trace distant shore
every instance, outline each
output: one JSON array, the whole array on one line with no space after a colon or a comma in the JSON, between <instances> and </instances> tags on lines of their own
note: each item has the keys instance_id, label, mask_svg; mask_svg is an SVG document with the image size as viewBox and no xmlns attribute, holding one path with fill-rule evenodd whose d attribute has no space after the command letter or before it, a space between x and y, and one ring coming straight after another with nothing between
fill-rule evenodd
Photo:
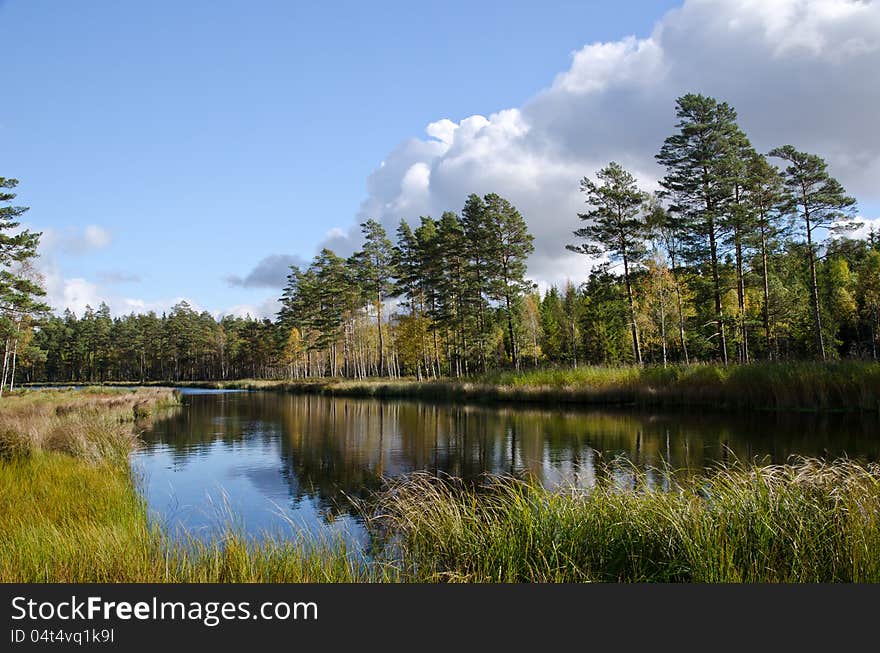
<instances>
[{"instance_id":1,"label":"distant shore","mask_svg":"<svg viewBox=\"0 0 880 653\"><path fill-rule=\"evenodd\" d=\"M289 380L263 380L257 379L182 381L111 381L103 385L158 386L273 391L346 397L403 398L424 400L607 406L617 405L688 407L709 407L722 410L801 411L880 411L880 363L860 361L840 361L827 363L807 362L760 363L726 366L710 364L645 367L632 366L612 367L588 366L575 369L558 369L506 372L466 379L354 379L324 378ZM72 382L41 385L77 385Z\"/></svg>"}]
</instances>

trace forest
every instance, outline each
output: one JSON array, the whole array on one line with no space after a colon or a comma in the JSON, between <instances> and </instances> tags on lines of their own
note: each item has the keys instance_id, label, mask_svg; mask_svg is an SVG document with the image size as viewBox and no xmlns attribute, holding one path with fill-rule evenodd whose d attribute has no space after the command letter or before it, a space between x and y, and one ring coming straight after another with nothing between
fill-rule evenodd
<instances>
[{"instance_id":1,"label":"forest","mask_svg":"<svg viewBox=\"0 0 880 653\"><path fill-rule=\"evenodd\" d=\"M493 193L467 196L461 211L401 220L393 235L371 218L362 223L362 249L345 258L325 248L304 268L291 267L276 320L212 316L181 301L168 312L112 316L107 305L55 316L45 304L32 264L40 234L24 231L4 236L1 331L5 342L1 390L21 381L175 381L247 378L294 379L317 377L469 377L494 371L556 366L693 363L855 358L877 360L880 335L880 238L872 232L856 239L856 202L830 173L824 158L786 145L759 154L737 122L737 112L724 101L690 93L676 100L676 125L655 156L664 173L656 192L646 192L633 174L615 161L579 180L585 212L572 216L571 242L558 247L581 253L590 275L583 284L541 289L528 278L527 261L534 248L527 220L510 201ZM24 208L11 205L15 195L0 195L0 233L14 232ZM17 180L2 178L0 186L10 191Z\"/></svg>"}]
</instances>

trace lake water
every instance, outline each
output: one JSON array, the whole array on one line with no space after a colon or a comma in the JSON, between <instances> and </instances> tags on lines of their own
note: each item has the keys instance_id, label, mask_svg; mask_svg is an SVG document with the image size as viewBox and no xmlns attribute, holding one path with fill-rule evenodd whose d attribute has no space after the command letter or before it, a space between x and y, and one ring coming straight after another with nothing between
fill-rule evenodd
<instances>
[{"instance_id":1,"label":"lake water","mask_svg":"<svg viewBox=\"0 0 880 653\"><path fill-rule=\"evenodd\" d=\"M160 418L143 434L145 446L133 456L133 464L152 515L173 532L185 531L200 537L212 537L232 519L238 528L253 536L307 529L317 534L340 533L356 540L365 537L350 499L364 499L381 486L383 479L418 470L475 478L488 471L528 475L551 487L569 483L589 487L599 474L611 473L622 486L632 481L632 466L647 470L652 482L662 486L665 476L655 469L667 467L685 473L735 459L783 462L791 455L880 459L880 424L875 416L847 415L710 413L703 410L680 412L627 409L597 410L472 405L324 397L267 392L239 392L184 389L183 405Z\"/></svg>"}]
</instances>

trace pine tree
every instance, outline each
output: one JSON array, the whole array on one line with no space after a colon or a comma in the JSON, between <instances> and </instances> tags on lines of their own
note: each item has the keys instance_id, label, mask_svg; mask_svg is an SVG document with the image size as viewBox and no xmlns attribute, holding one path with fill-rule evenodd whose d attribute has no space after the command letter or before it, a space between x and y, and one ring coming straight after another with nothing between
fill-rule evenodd
<instances>
[{"instance_id":1,"label":"pine tree","mask_svg":"<svg viewBox=\"0 0 880 653\"><path fill-rule=\"evenodd\" d=\"M770 306L769 258L776 240L785 233L784 218L780 209L785 199L785 190L778 169L770 164L764 156L753 152L747 164L745 185L746 201L754 218L754 228L750 237L759 257L763 299L762 310L762 319L768 357L773 358L773 329Z\"/></svg>"},{"instance_id":2,"label":"pine tree","mask_svg":"<svg viewBox=\"0 0 880 653\"><path fill-rule=\"evenodd\" d=\"M577 215L582 220L588 222L587 226L576 230L573 234L586 241L580 245L569 245L568 249L592 256L606 254L613 260L622 260L630 320L630 326L634 359L638 364L642 364L642 357L631 278L631 272L646 254L645 241L649 233L643 209L649 196L639 189L634 176L615 162L611 163L596 173L601 185L584 176L581 182L581 190L586 196L586 203L593 208L589 212Z\"/></svg>"},{"instance_id":3,"label":"pine tree","mask_svg":"<svg viewBox=\"0 0 880 653\"><path fill-rule=\"evenodd\" d=\"M393 293L395 272L393 247L383 227L376 220L369 219L360 225L365 240L362 250L356 254L353 260L356 267L361 286L369 300L376 307L379 345L378 358L378 375L384 375L386 370L382 309L385 300Z\"/></svg>"},{"instance_id":4,"label":"pine tree","mask_svg":"<svg viewBox=\"0 0 880 653\"><path fill-rule=\"evenodd\" d=\"M754 230L756 225L756 214L751 205L747 200L748 172L749 164L756 153L745 134L738 127L731 131L731 140L726 159L732 186L732 195L728 204L723 220L727 235L728 244L732 245L734 252L737 304L738 361L742 363L749 363L749 349L748 326L746 315L745 256L750 241L748 237Z\"/></svg>"},{"instance_id":5,"label":"pine tree","mask_svg":"<svg viewBox=\"0 0 880 653\"><path fill-rule=\"evenodd\" d=\"M0 380L0 397L3 391L11 361L14 369L18 343L22 336L21 329L24 324L29 324L32 318L49 310L38 299L45 294L37 277L28 273L30 269L29 263L36 255L41 234L20 228L19 219L29 208L11 204L17 195L10 191L18 185L18 179L0 177L0 325L5 336L3 368Z\"/></svg>"},{"instance_id":6,"label":"pine tree","mask_svg":"<svg viewBox=\"0 0 880 653\"><path fill-rule=\"evenodd\" d=\"M493 280L493 265L497 258L496 247L498 242L493 237L492 230L489 223L485 201L476 194L470 194L467 199L462 211L461 223L463 230L467 268L465 292L467 311L476 316L476 338L478 345L479 364L482 372L486 374L487 366L486 339L490 327L488 317L488 297Z\"/></svg>"},{"instance_id":7,"label":"pine tree","mask_svg":"<svg viewBox=\"0 0 880 653\"><path fill-rule=\"evenodd\" d=\"M816 265L817 230L840 231L857 226L851 220L856 200L846 195L842 185L828 173L826 162L819 156L798 151L791 144L771 150L769 156L783 159L789 163L783 174L789 197L785 207L787 212L798 217L801 231L806 240L809 268L814 330L817 354L821 360L827 359L823 335Z\"/></svg>"},{"instance_id":8,"label":"pine tree","mask_svg":"<svg viewBox=\"0 0 880 653\"><path fill-rule=\"evenodd\" d=\"M435 377L441 375L441 363L439 339L439 333L441 329L440 298L445 266L440 245L440 235L437 222L429 216L421 216L419 226L414 232L419 260L422 294L425 304L425 311L429 319L428 326L432 339L433 351L433 361L431 366Z\"/></svg>"},{"instance_id":9,"label":"pine tree","mask_svg":"<svg viewBox=\"0 0 880 653\"><path fill-rule=\"evenodd\" d=\"M469 323L473 321L473 313L468 310L468 295L472 270L468 257L465 233L461 220L457 214L447 210L442 214L437 227L437 260L443 262L438 286L437 319L447 333L454 334L446 337L447 346L451 345L451 350L447 354L451 375L460 376L468 374L467 356L469 339Z\"/></svg>"},{"instance_id":10,"label":"pine tree","mask_svg":"<svg viewBox=\"0 0 880 653\"><path fill-rule=\"evenodd\" d=\"M488 259L489 281L489 297L503 302L507 325L511 360L515 368L519 370L519 360L516 333L514 323L518 300L531 286L531 282L526 279L526 259L534 251L533 238L522 215L509 201L495 194L489 194L484 197L486 224L489 230L491 241L489 249L492 257Z\"/></svg>"},{"instance_id":11,"label":"pine tree","mask_svg":"<svg viewBox=\"0 0 880 653\"><path fill-rule=\"evenodd\" d=\"M718 356L726 364L728 360L727 341L722 303L722 291L719 270L719 249L724 233L724 215L733 194L733 169L731 165L731 155L740 132L736 124L736 111L726 103L699 94L690 94L677 98L677 133L667 138L656 158L666 169L666 174L660 183L663 188L663 196L670 201L669 210L678 214L688 222L690 254L694 260L704 260L708 255L712 278L715 320L718 339Z\"/></svg>"}]
</instances>

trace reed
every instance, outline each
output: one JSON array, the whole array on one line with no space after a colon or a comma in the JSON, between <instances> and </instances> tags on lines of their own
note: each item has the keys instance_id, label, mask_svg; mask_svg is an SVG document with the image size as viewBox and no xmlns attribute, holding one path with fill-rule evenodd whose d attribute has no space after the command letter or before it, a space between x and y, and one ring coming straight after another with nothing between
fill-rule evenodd
<instances>
[{"instance_id":1,"label":"reed","mask_svg":"<svg viewBox=\"0 0 880 653\"><path fill-rule=\"evenodd\" d=\"M802 362L791 361L727 366L708 364L657 366L597 366L500 372L470 379L417 380L413 379L315 379L295 381L245 380L193 383L203 387L323 394L333 396L419 399L423 400L583 405L632 405L677 407L710 406L716 409L776 411L880 411L880 364L866 361Z\"/></svg>"},{"instance_id":2,"label":"reed","mask_svg":"<svg viewBox=\"0 0 880 653\"><path fill-rule=\"evenodd\" d=\"M4 398L0 404L0 457L27 457L39 451L55 451L67 453L74 457L96 463L108 460L122 461L137 444L136 422L141 424L158 411L179 404L179 396L175 391L165 388L140 388L133 390L98 388L85 388L78 390L50 390L24 391Z\"/></svg>"},{"instance_id":3,"label":"reed","mask_svg":"<svg viewBox=\"0 0 880 653\"><path fill-rule=\"evenodd\" d=\"M467 486L459 481L418 474L393 482L380 499L380 508L371 519L373 529L388 538L391 559L399 562L405 575L426 582L570 582L603 581L646 582L880 582L880 466L841 461L800 460L794 464L730 468L678 482L672 491L649 490L645 476L633 469L636 490L623 490L609 479L588 490L548 491L526 481L491 476L482 487Z\"/></svg>"}]
</instances>

